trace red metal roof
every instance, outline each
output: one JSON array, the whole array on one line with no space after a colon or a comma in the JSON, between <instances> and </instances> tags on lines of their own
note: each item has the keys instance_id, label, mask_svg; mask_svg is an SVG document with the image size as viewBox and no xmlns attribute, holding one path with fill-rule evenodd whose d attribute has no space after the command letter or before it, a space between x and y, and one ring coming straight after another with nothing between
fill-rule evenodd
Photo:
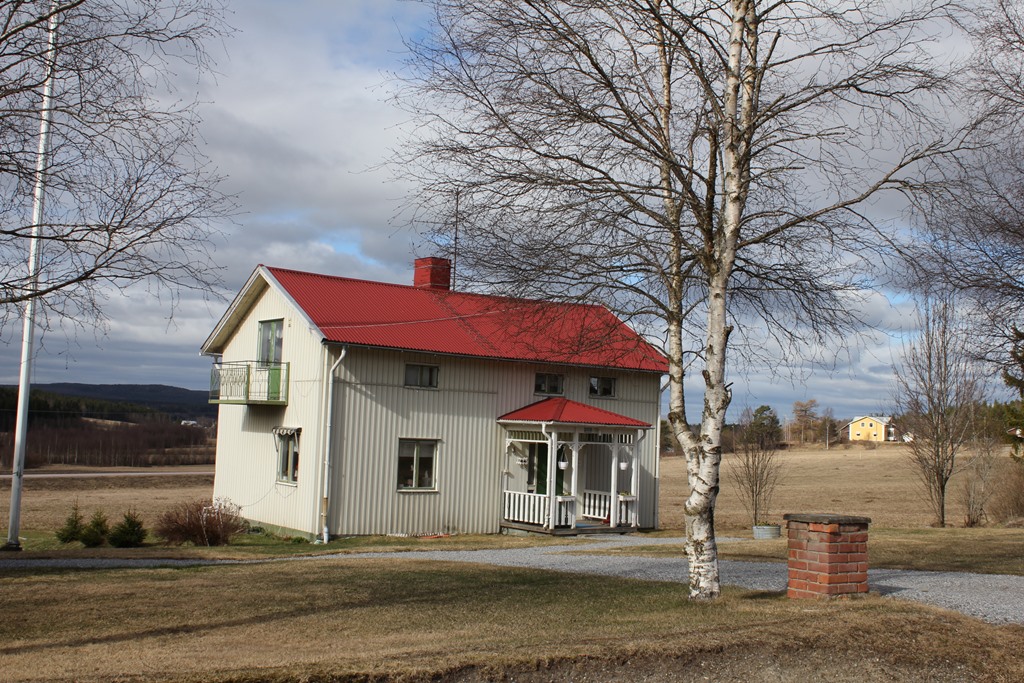
<instances>
[{"instance_id":1,"label":"red metal roof","mask_svg":"<svg viewBox=\"0 0 1024 683\"><path fill-rule=\"evenodd\" d=\"M667 362L662 355L603 306L559 303L510 298L351 279L276 268L265 269L309 317L329 342L497 359L593 366L667 373Z\"/></svg>"},{"instance_id":2,"label":"red metal roof","mask_svg":"<svg viewBox=\"0 0 1024 683\"><path fill-rule=\"evenodd\" d=\"M643 428L651 428L650 424L606 410L564 398L551 397L534 403L501 416L498 421L506 421L540 423L562 423Z\"/></svg>"}]
</instances>

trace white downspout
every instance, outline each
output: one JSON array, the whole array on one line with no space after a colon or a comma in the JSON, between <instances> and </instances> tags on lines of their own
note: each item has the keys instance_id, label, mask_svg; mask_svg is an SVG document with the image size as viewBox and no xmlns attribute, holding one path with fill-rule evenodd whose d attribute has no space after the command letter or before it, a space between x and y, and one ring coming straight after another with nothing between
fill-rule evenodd
<instances>
[{"instance_id":1,"label":"white downspout","mask_svg":"<svg viewBox=\"0 0 1024 683\"><path fill-rule=\"evenodd\" d=\"M325 423L326 429L324 457L323 488L321 506L322 543L328 543L330 539L328 517L331 486L332 462L331 462L333 423L333 403L334 395L333 380L335 373L347 355L347 346L343 346L337 360L331 367L325 379L326 403L327 413Z\"/></svg>"}]
</instances>

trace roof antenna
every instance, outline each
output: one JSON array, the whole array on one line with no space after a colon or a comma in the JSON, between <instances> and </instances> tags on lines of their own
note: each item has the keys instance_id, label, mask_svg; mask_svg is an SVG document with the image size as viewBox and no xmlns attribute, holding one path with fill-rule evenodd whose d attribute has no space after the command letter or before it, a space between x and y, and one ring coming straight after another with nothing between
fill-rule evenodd
<instances>
[{"instance_id":1,"label":"roof antenna","mask_svg":"<svg viewBox=\"0 0 1024 683\"><path fill-rule=\"evenodd\" d=\"M450 285L451 289L455 290L456 281L458 246L459 220L460 194L460 190L456 189L455 195L454 237L453 252Z\"/></svg>"}]
</instances>

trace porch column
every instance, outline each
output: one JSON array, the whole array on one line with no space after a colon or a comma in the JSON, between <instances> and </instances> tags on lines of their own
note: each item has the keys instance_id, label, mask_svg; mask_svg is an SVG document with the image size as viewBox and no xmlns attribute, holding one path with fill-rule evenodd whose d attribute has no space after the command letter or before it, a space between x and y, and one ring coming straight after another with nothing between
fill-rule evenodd
<instances>
[{"instance_id":1,"label":"porch column","mask_svg":"<svg viewBox=\"0 0 1024 683\"><path fill-rule=\"evenodd\" d=\"M572 453L572 467L571 490L574 498L578 498L578 485L579 453L581 445L575 438L571 445ZM576 520L578 516L579 508L579 503L574 501L574 511L572 523L572 528L576 528L577 525Z\"/></svg>"},{"instance_id":2,"label":"porch column","mask_svg":"<svg viewBox=\"0 0 1024 683\"><path fill-rule=\"evenodd\" d=\"M638 483L639 444L635 441L631 447L631 474L630 495L639 496Z\"/></svg>"},{"instance_id":3,"label":"porch column","mask_svg":"<svg viewBox=\"0 0 1024 683\"><path fill-rule=\"evenodd\" d=\"M546 525L548 529L553 530L555 529L557 518L557 498L555 489L556 483L558 431L553 431L549 436L548 453L548 464L547 475L548 479L547 492L549 508L548 520Z\"/></svg>"},{"instance_id":4,"label":"porch column","mask_svg":"<svg viewBox=\"0 0 1024 683\"><path fill-rule=\"evenodd\" d=\"M619 459L619 445L613 442L611 445L612 454L611 473L611 494L609 523L612 528L617 527L619 522L618 485Z\"/></svg>"}]
</instances>

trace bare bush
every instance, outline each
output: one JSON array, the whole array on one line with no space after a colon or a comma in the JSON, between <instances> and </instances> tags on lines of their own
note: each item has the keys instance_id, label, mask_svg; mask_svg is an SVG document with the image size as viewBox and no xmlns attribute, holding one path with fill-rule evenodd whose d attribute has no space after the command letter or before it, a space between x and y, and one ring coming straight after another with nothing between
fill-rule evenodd
<instances>
[{"instance_id":1,"label":"bare bush","mask_svg":"<svg viewBox=\"0 0 1024 683\"><path fill-rule=\"evenodd\" d=\"M199 546L217 546L229 544L235 536L246 531L247 523L240 515L240 508L226 499L201 499L181 503L160 515L155 526L155 533L169 544L178 545L189 543Z\"/></svg>"},{"instance_id":2,"label":"bare bush","mask_svg":"<svg viewBox=\"0 0 1024 683\"><path fill-rule=\"evenodd\" d=\"M729 477L739 492L742 504L750 516L752 525L766 524L774 493L782 474L782 466L777 457L780 430L777 415L767 406L761 406L755 411L745 410L736 434L737 439L736 456Z\"/></svg>"},{"instance_id":3,"label":"bare bush","mask_svg":"<svg viewBox=\"0 0 1024 683\"><path fill-rule=\"evenodd\" d=\"M999 445L993 440L987 440L979 442L975 455L965 464L959 495L959 500L965 510L964 527L980 526L986 520L988 503L994 492L996 481L998 460L996 451Z\"/></svg>"},{"instance_id":4,"label":"bare bush","mask_svg":"<svg viewBox=\"0 0 1024 683\"><path fill-rule=\"evenodd\" d=\"M1000 523L1006 523L1016 520L1024 520L1024 465L1016 462L1001 475L990 504L990 515L993 520Z\"/></svg>"}]
</instances>

